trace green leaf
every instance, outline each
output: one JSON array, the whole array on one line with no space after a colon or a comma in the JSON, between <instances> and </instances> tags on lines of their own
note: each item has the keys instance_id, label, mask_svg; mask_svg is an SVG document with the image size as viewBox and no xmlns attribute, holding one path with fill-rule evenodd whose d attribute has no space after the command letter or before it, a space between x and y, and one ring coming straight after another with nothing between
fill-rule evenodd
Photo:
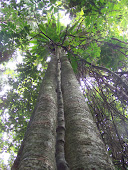
<instances>
[{"instance_id":1,"label":"green leaf","mask_svg":"<svg viewBox=\"0 0 128 170\"><path fill-rule=\"evenodd\" d=\"M41 31L45 34L46 34L46 25L43 23L42 23L38 25Z\"/></svg>"},{"instance_id":2,"label":"green leaf","mask_svg":"<svg viewBox=\"0 0 128 170\"><path fill-rule=\"evenodd\" d=\"M45 35L41 33L40 34L43 39L44 42L46 39L46 42L50 39Z\"/></svg>"},{"instance_id":3,"label":"green leaf","mask_svg":"<svg viewBox=\"0 0 128 170\"><path fill-rule=\"evenodd\" d=\"M80 19L74 23L73 26L68 29L68 32L71 34L73 34L74 29L78 26L78 22L79 23L81 19Z\"/></svg>"},{"instance_id":4,"label":"green leaf","mask_svg":"<svg viewBox=\"0 0 128 170\"><path fill-rule=\"evenodd\" d=\"M57 33L59 36L60 32L60 15L58 11L57 18Z\"/></svg>"}]
</instances>

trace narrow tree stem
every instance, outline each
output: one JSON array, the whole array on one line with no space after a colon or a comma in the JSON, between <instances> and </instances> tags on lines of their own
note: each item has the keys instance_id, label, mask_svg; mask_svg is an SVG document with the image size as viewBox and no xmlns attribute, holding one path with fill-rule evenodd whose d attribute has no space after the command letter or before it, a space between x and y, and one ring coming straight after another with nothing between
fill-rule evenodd
<instances>
[{"instance_id":1,"label":"narrow tree stem","mask_svg":"<svg viewBox=\"0 0 128 170\"><path fill-rule=\"evenodd\" d=\"M57 63L57 91L58 107L58 114L57 118L58 124L56 131L57 131L56 148L56 156L57 170L69 170L67 163L65 159L64 147L65 139L65 123L64 114L63 101L61 87L61 70L60 55L61 51L60 50L62 49L56 48L56 54L58 62Z\"/></svg>"}]
</instances>

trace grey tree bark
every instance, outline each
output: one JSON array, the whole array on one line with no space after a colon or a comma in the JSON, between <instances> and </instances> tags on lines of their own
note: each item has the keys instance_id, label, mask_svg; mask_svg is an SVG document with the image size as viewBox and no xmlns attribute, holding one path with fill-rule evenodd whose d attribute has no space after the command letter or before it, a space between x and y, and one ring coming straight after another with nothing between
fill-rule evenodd
<instances>
[{"instance_id":1,"label":"grey tree bark","mask_svg":"<svg viewBox=\"0 0 128 170\"><path fill-rule=\"evenodd\" d=\"M62 56L61 60L62 68L62 90L64 103L64 107L66 128L66 140L65 138L66 143L65 145L66 159L68 163L71 170L89 170L93 169L98 170L111 170L115 169L109 157L106 152L105 146L101 139L100 135L95 123L94 122L91 114L86 103L85 102L84 96L82 94L80 90L79 85L74 74L71 66L67 58Z\"/></svg>"},{"instance_id":2,"label":"grey tree bark","mask_svg":"<svg viewBox=\"0 0 128 170\"><path fill-rule=\"evenodd\" d=\"M56 79L56 70L57 60L55 56L54 55L49 65L42 83L38 101L37 106L33 114L28 127L23 141L17 157L12 168L12 170L47 170L45 169L51 170L55 170L56 168L55 152L56 134L56 126L57 106L57 95L56 90L57 86Z\"/></svg>"},{"instance_id":3,"label":"grey tree bark","mask_svg":"<svg viewBox=\"0 0 128 170\"><path fill-rule=\"evenodd\" d=\"M57 51L57 56L54 55L49 65L41 87L39 98L37 104L32 116L25 135L20 149L17 157L12 168L12 170L65 170L71 169L72 170L89 170L93 169L98 170L112 170L114 169L113 165L106 152L106 150L96 126L82 94L80 90L79 85L76 79L71 66L67 58L63 57L57 61L58 55L62 55L61 51ZM65 120L66 122L66 139L65 136ZM68 161L69 166L70 167L66 166ZM66 140L65 148L63 147ZM59 78L61 73L61 79ZM65 153L66 155L66 161L65 158ZM58 119L56 119L58 115Z\"/></svg>"}]
</instances>

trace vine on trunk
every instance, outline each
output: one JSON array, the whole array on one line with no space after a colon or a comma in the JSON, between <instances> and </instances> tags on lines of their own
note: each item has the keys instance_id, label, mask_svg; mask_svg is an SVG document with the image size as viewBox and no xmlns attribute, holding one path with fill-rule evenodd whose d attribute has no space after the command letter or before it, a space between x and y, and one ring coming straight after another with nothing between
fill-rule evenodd
<instances>
[{"instance_id":1,"label":"vine on trunk","mask_svg":"<svg viewBox=\"0 0 128 170\"><path fill-rule=\"evenodd\" d=\"M56 143L56 156L57 170L69 170L68 165L65 159L64 147L65 141L65 120L64 115L63 100L61 88L61 68L60 55L60 51L61 49L56 48L56 52L57 62L58 60L57 65L57 91L58 107L58 112L57 119L58 125L56 130L57 134Z\"/></svg>"}]
</instances>

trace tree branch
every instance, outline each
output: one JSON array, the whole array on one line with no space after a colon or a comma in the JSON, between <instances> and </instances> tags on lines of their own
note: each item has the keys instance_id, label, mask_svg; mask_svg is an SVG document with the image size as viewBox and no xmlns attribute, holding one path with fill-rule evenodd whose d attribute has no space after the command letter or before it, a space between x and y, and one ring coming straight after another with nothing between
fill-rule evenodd
<instances>
[{"instance_id":1,"label":"tree branch","mask_svg":"<svg viewBox=\"0 0 128 170\"><path fill-rule=\"evenodd\" d=\"M116 74L120 74L121 77L123 74L128 74L128 71L124 71L126 72L115 72Z\"/></svg>"},{"instance_id":2,"label":"tree branch","mask_svg":"<svg viewBox=\"0 0 128 170\"><path fill-rule=\"evenodd\" d=\"M128 44L128 43L127 43L116 38L112 38L110 39L116 40L122 43L127 44Z\"/></svg>"},{"instance_id":3,"label":"tree branch","mask_svg":"<svg viewBox=\"0 0 128 170\"><path fill-rule=\"evenodd\" d=\"M68 50L68 48L63 46L62 46L66 51L70 53L74 56L81 61L82 61L94 68L105 71L109 73L114 76L117 80L118 84L122 84L122 85L125 89L127 95L128 91L128 85L122 80L120 76L117 75L117 74L110 70L106 68L101 66L97 66L89 62L82 58L80 58L82 57L77 54L75 54L71 51L73 50Z\"/></svg>"}]
</instances>

